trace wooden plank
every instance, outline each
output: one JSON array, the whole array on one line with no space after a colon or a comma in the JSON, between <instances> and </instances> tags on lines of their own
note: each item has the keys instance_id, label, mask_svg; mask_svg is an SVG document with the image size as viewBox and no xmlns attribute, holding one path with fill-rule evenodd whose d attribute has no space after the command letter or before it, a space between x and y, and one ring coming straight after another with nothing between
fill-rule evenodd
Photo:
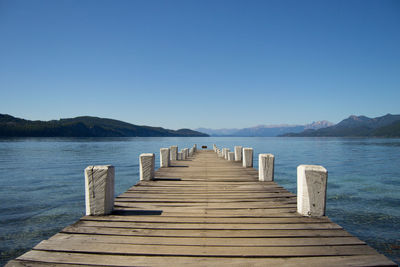
<instances>
[{"instance_id":1,"label":"wooden plank","mask_svg":"<svg viewBox=\"0 0 400 267\"><path fill-rule=\"evenodd\" d=\"M298 215L295 208L280 208L264 209L254 208L232 209L208 209L202 208L194 209L196 208L184 209L186 208L164 209L153 207L149 209L143 208L135 208L121 207L117 206L113 213L124 213L126 214L138 212L139 213L147 212L154 213L160 213L160 215L167 215L165 216L178 215L183 216L187 213L187 216L199 215L219 217L261 217L280 217L284 216L289 217L298 217Z\"/></svg>"},{"instance_id":2,"label":"wooden plank","mask_svg":"<svg viewBox=\"0 0 400 267\"><path fill-rule=\"evenodd\" d=\"M258 202L238 202L240 203L228 202L224 203L220 202L209 203L205 202L204 203L186 202L170 202L166 201L164 202L160 201L156 202L152 202L138 201L134 202L124 201L116 201L115 205L119 207L132 207L146 209L150 208L165 207L199 208L216 209L245 209L254 208L265 209L288 208L296 208L296 204L291 201Z\"/></svg>"},{"instance_id":3,"label":"wooden plank","mask_svg":"<svg viewBox=\"0 0 400 267\"><path fill-rule=\"evenodd\" d=\"M255 209L227 210L211 210L201 209L194 211L179 209L175 211L155 209L146 209L124 208L116 208L112 213L116 215L130 216L145 215L149 216L170 217L198 217L211 218L209 217L218 218L284 218L298 218L299 214L293 208L287 209L273 209L269 210Z\"/></svg>"},{"instance_id":4,"label":"wooden plank","mask_svg":"<svg viewBox=\"0 0 400 267\"><path fill-rule=\"evenodd\" d=\"M147 256L131 256L121 255L95 254L56 252L32 250L18 258L19 262L25 262L29 265L31 263L38 263L38 261L46 263L60 263L107 266L199 266L290 266L354 266L397 266L382 255L337 256L331 257L321 257L315 256L311 257L279 258L240 258L236 257L232 258L196 257L177 257Z\"/></svg>"},{"instance_id":5,"label":"wooden plank","mask_svg":"<svg viewBox=\"0 0 400 267\"><path fill-rule=\"evenodd\" d=\"M121 236L105 235L68 234L60 233L50 238L49 240L71 241L70 240L85 242L113 243L118 244L141 244L176 245L199 246L269 246L277 247L280 246L312 246L347 245L365 245L365 242L362 241L355 237L350 236L346 237L314 237L274 238L231 238L228 243L226 238L194 237L166 237L148 236L144 237L140 236L124 236L122 239Z\"/></svg>"},{"instance_id":6,"label":"wooden plank","mask_svg":"<svg viewBox=\"0 0 400 267\"><path fill-rule=\"evenodd\" d=\"M227 247L223 246L190 246L143 244L139 245L133 244L122 244L74 241L70 239L67 243L63 240L53 240L51 241L41 241L35 248L35 250L41 250L63 252L93 253L121 255L151 255L158 256L162 255L171 256L183 256L200 257L204 256L213 257L290 257L325 256L339 256L362 255L371 255L376 254L376 251L366 245L352 245L330 246L318 246L276 247L239 247L231 246Z\"/></svg>"},{"instance_id":7,"label":"wooden plank","mask_svg":"<svg viewBox=\"0 0 400 267\"><path fill-rule=\"evenodd\" d=\"M257 223L261 224L304 223L332 223L327 217L314 218L308 217L263 217L210 217L200 216L196 217L184 216L139 216L141 215L133 216L128 216L110 215L108 216L85 216L81 218L81 221L118 221L141 222L161 222L184 223L221 223L228 224L232 223L237 224Z\"/></svg>"},{"instance_id":8,"label":"wooden plank","mask_svg":"<svg viewBox=\"0 0 400 267\"><path fill-rule=\"evenodd\" d=\"M63 233L86 234L109 235L132 236L143 236L176 237L216 237L233 238L242 237L249 238L258 237L262 238L273 237L277 238L284 237L345 237L352 236L344 230L336 229L312 229L302 230L296 229L274 230L210 230L204 229L195 231L187 229L142 229L138 228L134 229L119 228L94 226L88 227L81 227L69 226L60 231Z\"/></svg>"},{"instance_id":9,"label":"wooden plank","mask_svg":"<svg viewBox=\"0 0 400 267\"><path fill-rule=\"evenodd\" d=\"M76 227L106 227L119 228L142 229L180 229L187 230L185 229L198 230L276 230L291 230L298 229L302 230L319 229L343 229L339 225L332 223L311 223L269 224L254 224L250 223L244 224L222 224L212 223L214 224L202 223L197 224L195 223L183 223L149 222L146 223L136 222L102 221L81 221L74 226Z\"/></svg>"}]
</instances>

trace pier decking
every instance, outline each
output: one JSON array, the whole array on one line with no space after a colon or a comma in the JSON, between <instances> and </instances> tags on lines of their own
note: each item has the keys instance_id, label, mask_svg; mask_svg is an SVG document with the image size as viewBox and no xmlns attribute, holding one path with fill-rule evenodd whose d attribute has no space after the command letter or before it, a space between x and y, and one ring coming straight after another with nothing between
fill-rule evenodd
<instances>
[{"instance_id":1,"label":"pier decking","mask_svg":"<svg viewBox=\"0 0 400 267\"><path fill-rule=\"evenodd\" d=\"M252 168L245 168L239 163L218 158L214 151L197 151L195 156L183 161L172 161L172 167L161 168L155 172L155 181L142 181L115 199L114 213L107 216L84 216L76 223L65 228L59 233L40 243L30 251L10 262L6 266L55 266L74 265L126 266L279 266L398 266L391 261L325 217L314 218L304 217L296 212L296 196L274 182L258 182L258 171Z\"/></svg>"}]
</instances>

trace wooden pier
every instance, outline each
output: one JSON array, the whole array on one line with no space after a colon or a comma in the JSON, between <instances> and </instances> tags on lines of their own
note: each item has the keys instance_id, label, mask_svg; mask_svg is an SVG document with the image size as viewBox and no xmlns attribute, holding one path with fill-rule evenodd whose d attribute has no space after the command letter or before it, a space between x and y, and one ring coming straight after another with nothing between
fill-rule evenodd
<instances>
[{"instance_id":1,"label":"wooden pier","mask_svg":"<svg viewBox=\"0 0 400 267\"><path fill-rule=\"evenodd\" d=\"M172 161L170 167L157 169L154 181L142 181L115 199L114 212L109 216L84 216L76 223L67 227L49 239L41 242L30 251L9 262L6 266L79 266L83 265L98 266L397 266L397 265L325 217L314 218L301 216L296 209L296 196L274 182L259 182L258 171L253 168L244 168L240 162L228 161L218 157L213 151L202 150L185 160Z\"/></svg>"}]
</instances>

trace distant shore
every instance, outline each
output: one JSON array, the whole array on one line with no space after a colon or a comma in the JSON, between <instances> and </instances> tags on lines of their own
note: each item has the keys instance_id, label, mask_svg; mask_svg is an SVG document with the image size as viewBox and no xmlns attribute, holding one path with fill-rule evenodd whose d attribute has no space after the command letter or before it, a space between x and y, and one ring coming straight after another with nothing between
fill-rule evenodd
<instances>
[{"instance_id":1,"label":"distant shore","mask_svg":"<svg viewBox=\"0 0 400 267\"><path fill-rule=\"evenodd\" d=\"M140 126L116 120L88 116L48 121L33 121L17 118L4 114L0 114L0 137L206 137L210 135L188 129L171 130L158 127L144 126Z\"/></svg>"}]
</instances>

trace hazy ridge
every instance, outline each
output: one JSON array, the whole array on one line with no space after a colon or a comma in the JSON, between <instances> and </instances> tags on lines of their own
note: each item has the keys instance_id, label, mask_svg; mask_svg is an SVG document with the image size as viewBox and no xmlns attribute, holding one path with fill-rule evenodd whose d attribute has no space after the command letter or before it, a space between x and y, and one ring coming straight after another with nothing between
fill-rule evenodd
<instances>
[{"instance_id":1,"label":"hazy ridge","mask_svg":"<svg viewBox=\"0 0 400 267\"><path fill-rule=\"evenodd\" d=\"M236 128L226 129L221 129L199 128L194 130L202 132L208 134L212 136L226 136L249 137L272 137L277 136L288 133L299 133L307 129L318 129L326 127L333 125L333 123L326 121L317 121L309 124L303 125L290 125L286 124L274 125L260 125L252 127L240 129Z\"/></svg>"}]
</instances>

